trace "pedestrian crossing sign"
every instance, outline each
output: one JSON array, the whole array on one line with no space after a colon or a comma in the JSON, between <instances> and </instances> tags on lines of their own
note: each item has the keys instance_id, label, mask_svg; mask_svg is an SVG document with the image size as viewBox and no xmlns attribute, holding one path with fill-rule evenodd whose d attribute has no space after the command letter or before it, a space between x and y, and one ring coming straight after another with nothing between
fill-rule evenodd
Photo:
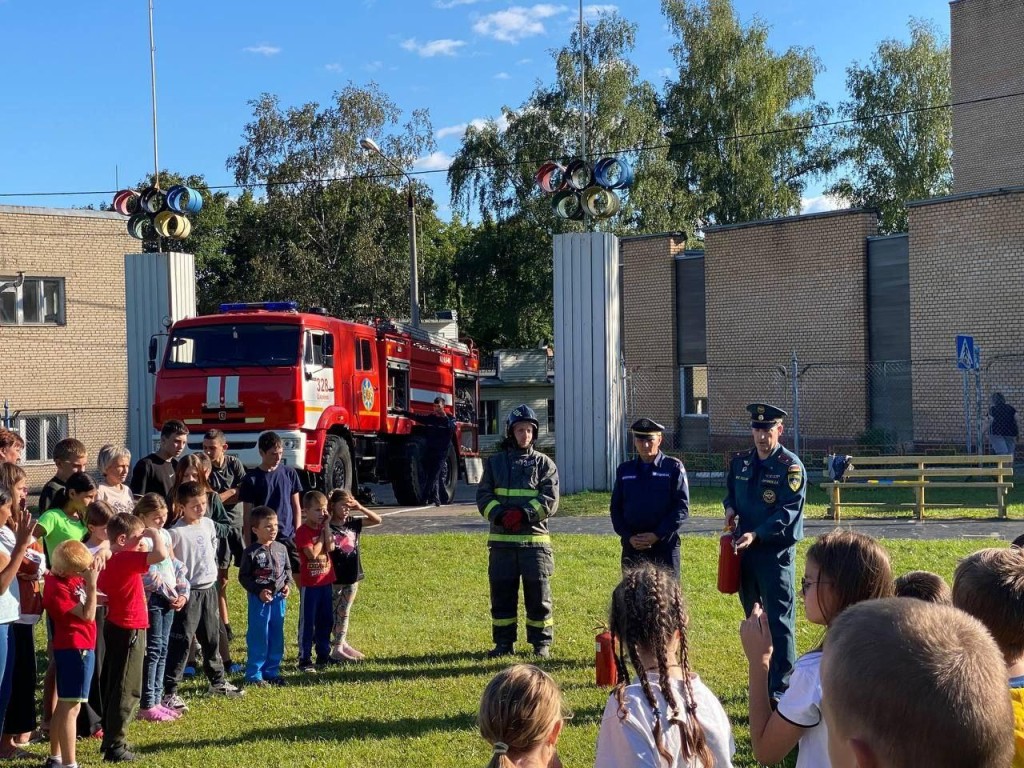
<instances>
[{"instance_id":1,"label":"pedestrian crossing sign","mask_svg":"<svg viewBox=\"0 0 1024 768\"><path fill-rule=\"evenodd\" d=\"M975 351L974 340L972 336L964 335L958 335L956 338L956 356L958 369L963 370L974 370L977 366L977 358Z\"/></svg>"}]
</instances>

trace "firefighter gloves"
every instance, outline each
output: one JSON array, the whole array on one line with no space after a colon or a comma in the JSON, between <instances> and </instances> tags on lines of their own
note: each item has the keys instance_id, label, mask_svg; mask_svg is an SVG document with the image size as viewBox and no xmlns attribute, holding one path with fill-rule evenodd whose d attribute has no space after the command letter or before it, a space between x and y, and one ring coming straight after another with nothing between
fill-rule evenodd
<instances>
[{"instance_id":1,"label":"firefighter gloves","mask_svg":"<svg viewBox=\"0 0 1024 768\"><path fill-rule=\"evenodd\" d=\"M500 524L506 529L514 533L519 533L525 516L522 508L509 508L502 514Z\"/></svg>"}]
</instances>

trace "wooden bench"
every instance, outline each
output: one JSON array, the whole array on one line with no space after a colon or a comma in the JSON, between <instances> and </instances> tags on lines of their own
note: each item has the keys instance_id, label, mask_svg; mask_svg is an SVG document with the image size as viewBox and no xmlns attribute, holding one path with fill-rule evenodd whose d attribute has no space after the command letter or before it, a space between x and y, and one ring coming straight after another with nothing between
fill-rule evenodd
<instances>
[{"instance_id":1,"label":"wooden bench","mask_svg":"<svg viewBox=\"0 0 1024 768\"><path fill-rule=\"evenodd\" d=\"M1007 516L1006 503L1007 492L1013 487L1013 455L917 456L854 456L841 481L829 481L821 483L821 487L829 492L831 516L839 523L842 506L871 506L864 502L841 502L841 491L846 490L909 488L914 489L917 520L923 519L926 502L926 491L930 489L965 488L994 488L996 495L996 508L1001 519ZM828 479L827 456L824 474Z\"/></svg>"}]
</instances>

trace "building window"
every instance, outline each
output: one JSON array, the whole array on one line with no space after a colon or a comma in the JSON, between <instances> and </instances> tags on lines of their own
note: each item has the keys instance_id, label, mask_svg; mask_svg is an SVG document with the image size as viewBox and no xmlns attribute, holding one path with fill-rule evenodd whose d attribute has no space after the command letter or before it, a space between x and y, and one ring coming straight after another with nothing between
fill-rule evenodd
<instances>
[{"instance_id":1,"label":"building window","mask_svg":"<svg viewBox=\"0 0 1024 768\"><path fill-rule=\"evenodd\" d=\"M15 417L15 423L17 430L26 442L23 459L26 463L33 462L45 462L52 461L54 447L58 441L68 437L68 418L66 414L35 414Z\"/></svg>"},{"instance_id":2,"label":"building window","mask_svg":"<svg viewBox=\"0 0 1024 768\"><path fill-rule=\"evenodd\" d=\"M65 303L64 278L26 277L21 286L16 286L16 278L8 276L0 276L0 285L11 284L0 293L0 325L63 325L65 321Z\"/></svg>"},{"instance_id":3,"label":"building window","mask_svg":"<svg viewBox=\"0 0 1024 768\"><path fill-rule=\"evenodd\" d=\"M478 431L480 435L496 435L500 434L499 427L499 412L500 400L480 400L480 415L478 421Z\"/></svg>"},{"instance_id":4,"label":"building window","mask_svg":"<svg viewBox=\"0 0 1024 768\"><path fill-rule=\"evenodd\" d=\"M547 432L553 434L555 431L555 400L547 400Z\"/></svg>"},{"instance_id":5,"label":"building window","mask_svg":"<svg viewBox=\"0 0 1024 768\"><path fill-rule=\"evenodd\" d=\"M682 384L681 389L683 397L682 410L684 415L708 416L708 370L706 366L690 366L681 369Z\"/></svg>"}]
</instances>

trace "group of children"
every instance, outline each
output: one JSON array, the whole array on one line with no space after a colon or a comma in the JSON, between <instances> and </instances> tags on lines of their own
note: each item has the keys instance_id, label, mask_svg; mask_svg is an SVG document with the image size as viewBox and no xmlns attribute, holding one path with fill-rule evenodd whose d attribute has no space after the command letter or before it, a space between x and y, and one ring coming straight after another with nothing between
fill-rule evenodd
<instances>
[{"instance_id":1,"label":"group of children","mask_svg":"<svg viewBox=\"0 0 1024 768\"><path fill-rule=\"evenodd\" d=\"M27 474L19 465L0 456L0 717L31 712L0 745L0 758L30 756L19 746L29 741L35 728L36 675L32 626L15 642L16 623L46 613L49 663L44 684L44 730L48 727L50 746L47 768L76 766L75 738L85 735L100 737L105 761L124 762L136 759L127 742L127 727L135 717L160 723L180 718L189 708L178 692L195 641L199 642L209 694L236 698L245 692L226 678L231 666L222 662L226 620L222 604L224 575L231 560L239 564L239 582L248 594L246 684L257 686L279 684L284 645L285 606L293 575L300 588L299 669L314 670L313 650L320 665L360 660L364 655L347 642L349 615L363 573L358 552L361 527L380 524L380 516L362 506L347 491L307 492L302 500L303 520L292 541L282 541L277 510L264 504L248 510L252 544L235 547L244 540L209 481L213 469L207 455L195 453L165 463L174 470L167 495L153 490L137 498L125 484L131 459L126 449L104 446L99 455L100 485L84 471L87 458L83 444L67 438L53 448L57 473L45 488L37 521L29 514ZM160 461L142 473L166 481ZM18 666L32 673L16 677Z\"/></svg>"},{"instance_id":2,"label":"group of children","mask_svg":"<svg viewBox=\"0 0 1024 768\"><path fill-rule=\"evenodd\" d=\"M820 536L808 549L801 589L808 621L825 628L821 643L798 660L786 691L776 703L769 700L767 672L772 652L771 635L759 606L741 623L740 636L749 667L749 722L754 756L762 764L780 763L798 744L797 768L1019 768L1024 766L1024 548L982 549L959 562L951 591L937 575L918 571L893 580L887 551L870 536L840 529ZM612 596L609 621L615 643L618 682L607 702L598 735L596 767L729 768L735 743L724 707L691 668L688 651L688 617L680 586L669 571L647 563L627 570ZM479 733L493 747L489 768L560 768L556 745L566 714L557 684L546 672L529 665L518 665L500 672L485 689L478 714Z\"/></svg>"}]
</instances>

